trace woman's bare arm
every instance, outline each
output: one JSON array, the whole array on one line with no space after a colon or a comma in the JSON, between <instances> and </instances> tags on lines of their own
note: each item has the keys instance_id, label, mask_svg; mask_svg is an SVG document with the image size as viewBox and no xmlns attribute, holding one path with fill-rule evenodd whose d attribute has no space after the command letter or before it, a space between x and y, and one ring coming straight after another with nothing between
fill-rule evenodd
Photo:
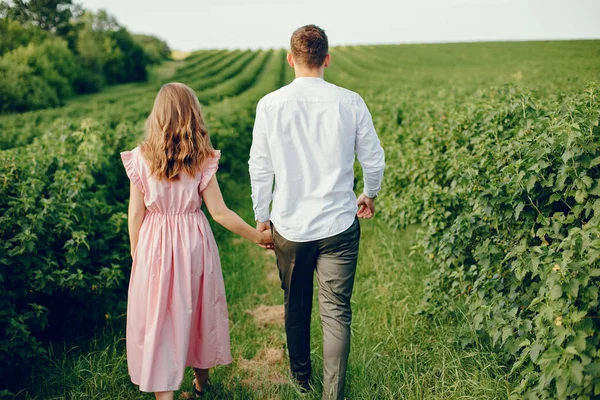
<instances>
[{"instance_id":1,"label":"woman's bare arm","mask_svg":"<svg viewBox=\"0 0 600 400\"><path fill-rule=\"evenodd\" d=\"M227 207L224 201L215 175L213 176L202 193L204 201L209 212L215 221L232 232L258 244L268 244L272 242L272 238L270 230L264 232L260 232L253 228L248 224L238 215Z\"/></svg>"},{"instance_id":2,"label":"woman's bare arm","mask_svg":"<svg viewBox=\"0 0 600 400\"><path fill-rule=\"evenodd\" d=\"M142 192L132 183L130 185L130 198L128 210L128 227L131 249L131 256L133 257L138 242L140 229L144 218L145 209L144 196Z\"/></svg>"}]
</instances>

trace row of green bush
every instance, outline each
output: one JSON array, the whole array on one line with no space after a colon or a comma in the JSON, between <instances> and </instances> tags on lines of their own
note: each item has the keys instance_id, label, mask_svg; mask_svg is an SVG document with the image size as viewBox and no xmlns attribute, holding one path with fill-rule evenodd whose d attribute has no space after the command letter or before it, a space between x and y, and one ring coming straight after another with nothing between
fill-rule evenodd
<instances>
[{"instance_id":1,"label":"row of green bush","mask_svg":"<svg viewBox=\"0 0 600 400\"><path fill-rule=\"evenodd\" d=\"M525 90L508 87L483 92L468 103L458 106L450 101L418 110L408 101L387 118L381 129L385 135L395 135L394 143L389 145L388 154L387 187L388 196L384 198L383 211L389 220L401 225L419 223L425 226L420 246L436 266L428 282L422 311L433 315L449 312L465 315L472 327L505 355L519 384L512 395L516 399L590 399L600 395L600 322L598 297L600 285L600 93L596 86L592 85L575 93L537 97ZM463 347L472 344L465 339Z\"/></svg>"}]
</instances>

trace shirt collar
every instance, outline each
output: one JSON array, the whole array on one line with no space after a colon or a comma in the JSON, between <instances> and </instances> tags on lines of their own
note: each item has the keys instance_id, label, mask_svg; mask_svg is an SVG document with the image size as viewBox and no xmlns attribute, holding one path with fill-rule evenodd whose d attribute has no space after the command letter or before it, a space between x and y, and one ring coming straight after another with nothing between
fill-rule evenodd
<instances>
[{"instance_id":1,"label":"shirt collar","mask_svg":"<svg viewBox=\"0 0 600 400\"><path fill-rule=\"evenodd\" d=\"M298 77L294 79L292 83L307 83L324 82L324 79L319 77Z\"/></svg>"}]
</instances>

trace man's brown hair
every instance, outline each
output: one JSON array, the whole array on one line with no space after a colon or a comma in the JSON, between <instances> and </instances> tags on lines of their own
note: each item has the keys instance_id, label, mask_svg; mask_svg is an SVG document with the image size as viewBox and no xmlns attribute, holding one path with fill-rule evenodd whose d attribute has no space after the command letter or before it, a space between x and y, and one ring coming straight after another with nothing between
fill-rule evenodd
<instances>
[{"instance_id":1,"label":"man's brown hair","mask_svg":"<svg viewBox=\"0 0 600 400\"><path fill-rule=\"evenodd\" d=\"M295 30L291 38L291 52L296 62L311 68L318 68L322 66L328 53L328 39L324 30L314 25L306 25Z\"/></svg>"}]
</instances>

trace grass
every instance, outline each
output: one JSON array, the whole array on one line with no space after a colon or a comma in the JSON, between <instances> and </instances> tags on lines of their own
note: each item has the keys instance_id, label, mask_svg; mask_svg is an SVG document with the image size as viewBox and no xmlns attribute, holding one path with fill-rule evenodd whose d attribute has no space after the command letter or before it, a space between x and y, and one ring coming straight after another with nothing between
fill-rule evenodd
<instances>
[{"instance_id":1,"label":"grass","mask_svg":"<svg viewBox=\"0 0 600 400\"><path fill-rule=\"evenodd\" d=\"M359 262L353 299L352 347L347 380L347 397L354 399L500 399L508 397L512 383L505 368L491 350L480 344L463 350L459 344L460 338L466 335L476 338L467 321L446 319L434 320L415 314L429 267L424 257L410 254L417 229L394 231L380 221L361 221L363 229ZM322 347L318 308L314 308L312 324L312 357L314 365L316 390L312 394L301 396L289 382L281 308L283 294L279 286L274 257L256 246L233 236L219 227L215 227L223 268L229 305L233 364L215 368L212 372L213 389L205 399L319 399L321 394ZM50 364L41 366L32 378L29 390L21 392L18 397L26 399L152 399L153 395L140 393L128 379L122 318L116 321L93 341L74 348L51 349ZM192 374L190 369L176 397L184 398L191 387ZM238 196L230 205L240 203L240 199L248 199L248 190L245 186L231 192L227 197ZM249 200L242 200L244 206L236 207L247 221L252 219Z\"/></svg>"},{"instance_id":2,"label":"grass","mask_svg":"<svg viewBox=\"0 0 600 400\"><path fill-rule=\"evenodd\" d=\"M153 66L149 71L148 83L160 83L174 75L177 69L183 65L183 60L175 59L174 60L166 61L157 66Z\"/></svg>"}]
</instances>

